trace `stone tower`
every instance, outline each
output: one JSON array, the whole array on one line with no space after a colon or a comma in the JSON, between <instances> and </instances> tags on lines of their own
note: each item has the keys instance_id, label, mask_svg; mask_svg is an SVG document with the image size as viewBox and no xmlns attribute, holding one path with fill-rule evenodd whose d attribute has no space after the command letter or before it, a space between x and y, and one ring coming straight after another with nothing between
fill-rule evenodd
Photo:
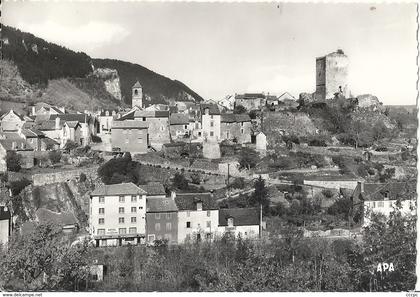
<instances>
[{"instance_id":1,"label":"stone tower","mask_svg":"<svg viewBox=\"0 0 420 297\"><path fill-rule=\"evenodd\" d=\"M138 106L138 107L142 108L143 106L143 92L141 84L140 84L138 80L133 86L132 89L132 107Z\"/></svg>"},{"instance_id":2,"label":"stone tower","mask_svg":"<svg viewBox=\"0 0 420 297\"><path fill-rule=\"evenodd\" d=\"M316 85L315 100L321 100L330 99L334 98L336 93L340 93L342 95L347 98L349 97L348 78L348 74L349 62L348 58L342 50L338 49L337 51L329 54L325 56L316 58Z\"/></svg>"}]
</instances>

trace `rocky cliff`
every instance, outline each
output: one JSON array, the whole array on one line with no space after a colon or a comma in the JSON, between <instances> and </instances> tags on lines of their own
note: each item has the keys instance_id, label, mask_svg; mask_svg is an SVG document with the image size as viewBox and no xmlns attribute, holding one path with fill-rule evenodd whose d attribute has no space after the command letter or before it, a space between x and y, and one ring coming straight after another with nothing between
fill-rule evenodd
<instances>
[{"instance_id":1,"label":"rocky cliff","mask_svg":"<svg viewBox=\"0 0 420 297\"><path fill-rule=\"evenodd\" d=\"M120 81L120 78L118 74L118 71L114 69L104 68L98 68L94 70L93 74L104 81L106 91L111 94L114 98L118 100L122 100Z\"/></svg>"}]
</instances>

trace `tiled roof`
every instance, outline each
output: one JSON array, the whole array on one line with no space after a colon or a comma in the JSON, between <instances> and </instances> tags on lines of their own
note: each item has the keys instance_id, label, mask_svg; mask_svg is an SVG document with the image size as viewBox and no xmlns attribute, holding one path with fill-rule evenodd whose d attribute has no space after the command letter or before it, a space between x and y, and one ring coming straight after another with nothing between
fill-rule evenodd
<instances>
[{"instance_id":1,"label":"tiled roof","mask_svg":"<svg viewBox=\"0 0 420 297\"><path fill-rule=\"evenodd\" d=\"M24 151L31 151L34 149L32 148L31 148L25 140L21 139L2 139L1 138L0 143L4 148L7 152L9 150ZM13 147L13 142L16 145L14 146Z\"/></svg>"},{"instance_id":2,"label":"tiled roof","mask_svg":"<svg viewBox=\"0 0 420 297\"><path fill-rule=\"evenodd\" d=\"M246 93L244 94L239 94L235 95L235 99L243 99L247 100L256 99L264 99L265 97L265 95L261 93Z\"/></svg>"},{"instance_id":3,"label":"tiled roof","mask_svg":"<svg viewBox=\"0 0 420 297\"><path fill-rule=\"evenodd\" d=\"M226 122L230 123L235 122L250 122L251 120L248 114L235 114L227 113L221 115L221 122Z\"/></svg>"},{"instance_id":4,"label":"tiled roof","mask_svg":"<svg viewBox=\"0 0 420 297\"><path fill-rule=\"evenodd\" d=\"M34 129L22 129L22 133L25 137L30 138L36 138L45 136L45 134L38 130Z\"/></svg>"},{"instance_id":5,"label":"tiled roof","mask_svg":"<svg viewBox=\"0 0 420 297\"><path fill-rule=\"evenodd\" d=\"M283 93L282 95L280 95L278 99L281 100L288 99L292 99L296 100L296 98L294 96L287 92Z\"/></svg>"},{"instance_id":6,"label":"tiled roof","mask_svg":"<svg viewBox=\"0 0 420 297\"><path fill-rule=\"evenodd\" d=\"M213 210L218 209L218 207L216 201L212 195L211 193L177 193L175 198L175 202L179 210L195 210L197 209L196 204L198 202L202 202L202 209L205 210Z\"/></svg>"},{"instance_id":7,"label":"tiled roof","mask_svg":"<svg viewBox=\"0 0 420 297\"><path fill-rule=\"evenodd\" d=\"M22 137L18 134L20 133L14 132L3 132L3 137L4 135L5 139L22 139Z\"/></svg>"},{"instance_id":8,"label":"tiled roof","mask_svg":"<svg viewBox=\"0 0 420 297\"><path fill-rule=\"evenodd\" d=\"M133 183L119 183L121 184L103 185L102 185L95 189L91 194L91 196L106 196L123 195L146 194L146 192L137 186Z\"/></svg>"},{"instance_id":9,"label":"tiled roof","mask_svg":"<svg viewBox=\"0 0 420 297\"><path fill-rule=\"evenodd\" d=\"M170 125L182 125L189 124L189 116L188 114L180 113L173 113L175 114L171 114L170 119Z\"/></svg>"},{"instance_id":10,"label":"tiled roof","mask_svg":"<svg viewBox=\"0 0 420 297\"><path fill-rule=\"evenodd\" d=\"M101 110L100 115L101 116L113 116L113 111L115 114L116 115L118 111L116 110ZM108 112L108 115L106 115L106 112Z\"/></svg>"},{"instance_id":11,"label":"tiled roof","mask_svg":"<svg viewBox=\"0 0 420 297\"><path fill-rule=\"evenodd\" d=\"M23 121L24 120L24 116L23 116L19 114L13 110L9 110L11 111L4 113L1 117L2 120L7 114L12 113L16 115L19 119Z\"/></svg>"},{"instance_id":12,"label":"tiled roof","mask_svg":"<svg viewBox=\"0 0 420 297\"><path fill-rule=\"evenodd\" d=\"M137 120L125 120L123 121L113 121L112 125L112 129L146 129L148 128L148 124L146 122Z\"/></svg>"},{"instance_id":13,"label":"tiled roof","mask_svg":"<svg viewBox=\"0 0 420 297\"><path fill-rule=\"evenodd\" d=\"M132 88L141 88L142 87L140 83L139 82L138 80L133 86Z\"/></svg>"},{"instance_id":14,"label":"tiled roof","mask_svg":"<svg viewBox=\"0 0 420 297\"><path fill-rule=\"evenodd\" d=\"M76 128L79 124L79 122L77 121L66 121L67 126L70 128Z\"/></svg>"},{"instance_id":15,"label":"tiled roof","mask_svg":"<svg viewBox=\"0 0 420 297\"><path fill-rule=\"evenodd\" d=\"M146 204L146 212L176 212L178 209L175 203L175 201L170 198L153 198L151 199L147 199Z\"/></svg>"},{"instance_id":16,"label":"tiled roof","mask_svg":"<svg viewBox=\"0 0 420 297\"><path fill-rule=\"evenodd\" d=\"M161 183L157 182L153 182L143 185L139 185L140 188L144 190L147 194L149 196L161 195L165 195L166 194L164 186Z\"/></svg>"},{"instance_id":17,"label":"tiled roof","mask_svg":"<svg viewBox=\"0 0 420 297\"><path fill-rule=\"evenodd\" d=\"M169 116L169 111L167 110L136 110L134 113L134 118L144 118L142 117L151 118L168 118Z\"/></svg>"},{"instance_id":18,"label":"tiled roof","mask_svg":"<svg viewBox=\"0 0 420 297\"><path fill-rule=\"evenodd\" d=\"M369 200L373 201L378 200L384 200L385 193L388 193L388 200L395 200L399 198L404 200L411 199L416 197L416 182L392 182L388 183L364 183L364 192L361 193L363 200Z\"/></svg>"},{"instance_id":19,"label":"tiled roof","mask_svg":"<svg viewBox=\"0 0 420 297\"><path fill-rule=\"evenodd\" d=\"M219 226L228 226L228 218L233 218L233 226L241 226L260 225L260 210L257 208L232 208L230 209L219 209Z\"/></svg>"},{"instance_id":20,"label":"tiled roof","mask_svg":"<svg viewBox=\"0 0 420 297\"><path fill-rule=\"evenodd\" d=\"M46 137L45 138L41 138L41 141L45 143L47 146L52 145L59 145L59 142L56 141L50 138Z\"/></svg>"},{"instance_id":21,"label":"tiled roof","mask_svg":"<svg viewBox=\"0 0 420 297\"><path fill-rule=\"evenodd\" d=\"M52 109L58 113L59 114L64 114L59 108L55 106L51 106L50 110L51 109Z\"/></svg>"},{"instance_id":22,"label":"tiled roof","mask_svg":"<svg viewBox=\"0 0 420 297\"><path fill-rule=\"evenodd\" d=\"M59 120L65 122L72 121L77 121L80 123L87 123L92 119L91 116L81 113L79 114L56 114L50 115L50 120L55 120L57 117L61 119Z\"/></svg>"},{"instance_id":23,"label":"tiled roof","mask_svg":"<svg viewBox=\"0 0 420 297\"><path fill-rule=\"evenodd\" d=\"M7 220L11 218L11 214L9 209L7 207L7 211L6 211L4 206L0 206L0 220Z\"/></svg>"},{"instance_id":24,"label":"tiled roof","mask_svg":"<svg viewBox=\"0 0 420 297\"><path fill-rule=\"evenodd\" d=\"M203 114L205 113L205 109L209 108L209 114L212 115L219 115L220 113L220 111L217 105L216 104L212 104L202 103L201 105L200 103L201 113Z\"/></svg>"},{"instance_id":25,"label":"tiled roof","mask_svg":"<svg viewBox=\"0 0 420 297\"><path fill-rule=\"evenodd\" d=\"M56 125L55 121L49 120L47 121L43 121L39 122L36 128L41 131L56 130Z\"/></svg>"}]
</instances>

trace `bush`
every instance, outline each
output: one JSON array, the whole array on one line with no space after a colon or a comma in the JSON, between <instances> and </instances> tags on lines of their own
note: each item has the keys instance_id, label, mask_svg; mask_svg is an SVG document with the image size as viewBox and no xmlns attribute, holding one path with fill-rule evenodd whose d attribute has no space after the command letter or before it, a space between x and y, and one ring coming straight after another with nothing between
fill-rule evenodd
<instances>
[{"instance_id":1,"label":"bush","mask_svg":"<svg viewBox=\"0 0 420 297\"><path fill-rule=\"evenodd\" d=\"M102 141L101 137L100 137L96 135L92 135L91 138L92 142L97 143L101 143Z\"/></svg>"},{"instance_id":2,"label":"bush","mask_svg":"<svg viewBox=\"0 0 420 297\"><path fill-rule=\"evenodd\" d=\"M195 173L191 175L191 179L193 184L199 185L200 184L202 179L200 174L199 173Z\"/></svg>"},{"instance_id":3,"label":"bush","mask_svg":"<svg viewBox=\"0 0 420 297\"><path fill-rule=\"evenodd\" d=\"M11 171L16 172L20 171L21 167L21 156L14 151L7 151L6 156L6 158L7 170Z\"/></svg>"},{"instance_id":4,"label":"bush","mask_svg":"<svg viewBox=\"0 0 420 297\"><path fill-rule=\"evenodd\" d=\"M185 177L182 173L176 172L174 177L173 180L173 186L178 189L182 190L186 190L190 187L188 187L188 182Z\"/></svg>"},{"instance_id":5,"label":"bush","mask_svg":"<svg viewBox=\"0 0 420 297\"><path fill-rule=\"evenodd\" d=\"M65 145L64 148L65 151L68 152L72 151L78 147L79 146L76 142L69 140L68 140Z\"/></svg>"},{"instance_id":6,"label":"bush","mask_svg":"<svg viewBox=\"0 0 420 297\"><path fill-rule=\"evenodd\" d=\"M243 148L241 151L239 163L241 169L244 168L249 169L254 168L257 164L259 162L260 158L258 154L255 150L248 148Z\"/></svg>"},{"instance_id":7,"label":"bush","mask_svg":"<svg viewBox=\"0 0 420 297\"><path fill-rule=\"evenodd\" d=\"M52 151L48 152L48 157L53 165L54 164L55 164L60 162L62 154L60 151L56 150L54 151Z\"/></svg>"},{"instance_id":8,"label":"bush","mask_svg":"<svg viewBox=\"0 0 420 297\"><path fill-rule=\"evenodd\" d=\"M24 178L22 180L14 181L10 182L9 187L13 196L16 196L20 194L23 189L27 186L31 184L32 183L28 180Z\"/></svg>"},{"instance_id":9,"label":"bush","mask_svg":"<svg viewBox=\"0 0 420 297\"><path fill-rule=\"evenodd\" d=\"M88 179L87 178L86 174L82 172L81 174L80 172L80 177L79 178L80 182L84 182Z\"/></svg>"},{"instance_id":10,"label":"bush","mask_svg":"<svg viewBox=\"0 0 420 297\"><path fill-rule=\"evenodd\" d=\"M236 114L243 114L247 112L246 108L244 106L240 105L236 105L234 108L233 113Z\"/></svg>"},{"instance_id":11,"label":"bush","mask_svg":"<svg viewBox=\"0 0 420 297\"><path fill-rule=\"evenodd\" d=\"M311 146L326 147L327 145L326 141L322 139L313 139L309 141L308 145Z\"/></svg>"},{"instance_id":12,"label":"bush","mask_svg":"<svg viewBox=\"0 0 420 297\"><path fill-rule=\"evenodd\" d=\"M240 178L235 178L235 179L231 185L231 187L237 189L241 189L245 188L245 179L242 177L238 177Z\"/></svg>"}]
</instances>

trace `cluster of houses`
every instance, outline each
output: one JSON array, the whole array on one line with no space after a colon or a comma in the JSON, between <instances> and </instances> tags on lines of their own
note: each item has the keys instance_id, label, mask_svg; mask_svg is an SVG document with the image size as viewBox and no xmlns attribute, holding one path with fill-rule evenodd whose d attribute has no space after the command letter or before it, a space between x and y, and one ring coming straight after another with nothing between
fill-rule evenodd
<instances>
[{"instance_id":1,"label":"cluster of houses","mask_svg":"<svg viewBox=\"0 0 420 297\"><path fill-rule=\"evenodd\" d=\"M30 115L22 115L13 110L10 110L0 116L0 172L6 172L6 164L5 157L8 151L16 151L21 157L21 166L24 168L31 168L34 164L35 156L38 152L42 152L64 148L66 144L70 141L80 145L89 145L92 139L92 135L96 135L98 125L97 118L87 113L68 113L64 109L44 103L38 103L30 107Z\"/></svg>"},{"instance_id":2,"label":"cluster of houses","mask_svg":"<svg viewBox=\"0 0 420 297\"><path fill-rule=\"evenodd\" d=\"M166 196L164 188L160 183L154 183L138 186L132 183L121 183L123 184L104 185L94 190L90 196L90 214L89 219L90 233L95 240L97 246L117 246L131 244L152 244L157 240L166 240L170 244L176 244L188 242L211 241L227 233L249 239L258 238L261 233L261 213L259 208L249 208L219 209L215 199L211 193L171 193L170 197Z\"/></svg>"},{"instance_id":3,"label":"cluster of houses","mask_svg":"<svg viewBox=\"0 0 420 297\"><path fill-rule=\"evenodd\" d=\"M132 153L146 153L150 147L160 152L163 145L174 141L195 142L220 142L224 140L229 140L240 144L251 143L258 132L253 130L252 120L247 113L237 114L233 113L234 106L243 106L247 111L256 110L266 106L272 107L285 106L298 106L296 99L288 93L284 93L279 97L267 94L251 94L235 95L217 102L211 100L199 103L191 102L172 102L168 105L156 104L145 107L143 100L143 91L140 83L136 81L132 91L132 108L126 111L106 110L98 113L99 130L99 136L106 140L108 136L112 151L128 151Z\"/></svg>"}]
</instances>

